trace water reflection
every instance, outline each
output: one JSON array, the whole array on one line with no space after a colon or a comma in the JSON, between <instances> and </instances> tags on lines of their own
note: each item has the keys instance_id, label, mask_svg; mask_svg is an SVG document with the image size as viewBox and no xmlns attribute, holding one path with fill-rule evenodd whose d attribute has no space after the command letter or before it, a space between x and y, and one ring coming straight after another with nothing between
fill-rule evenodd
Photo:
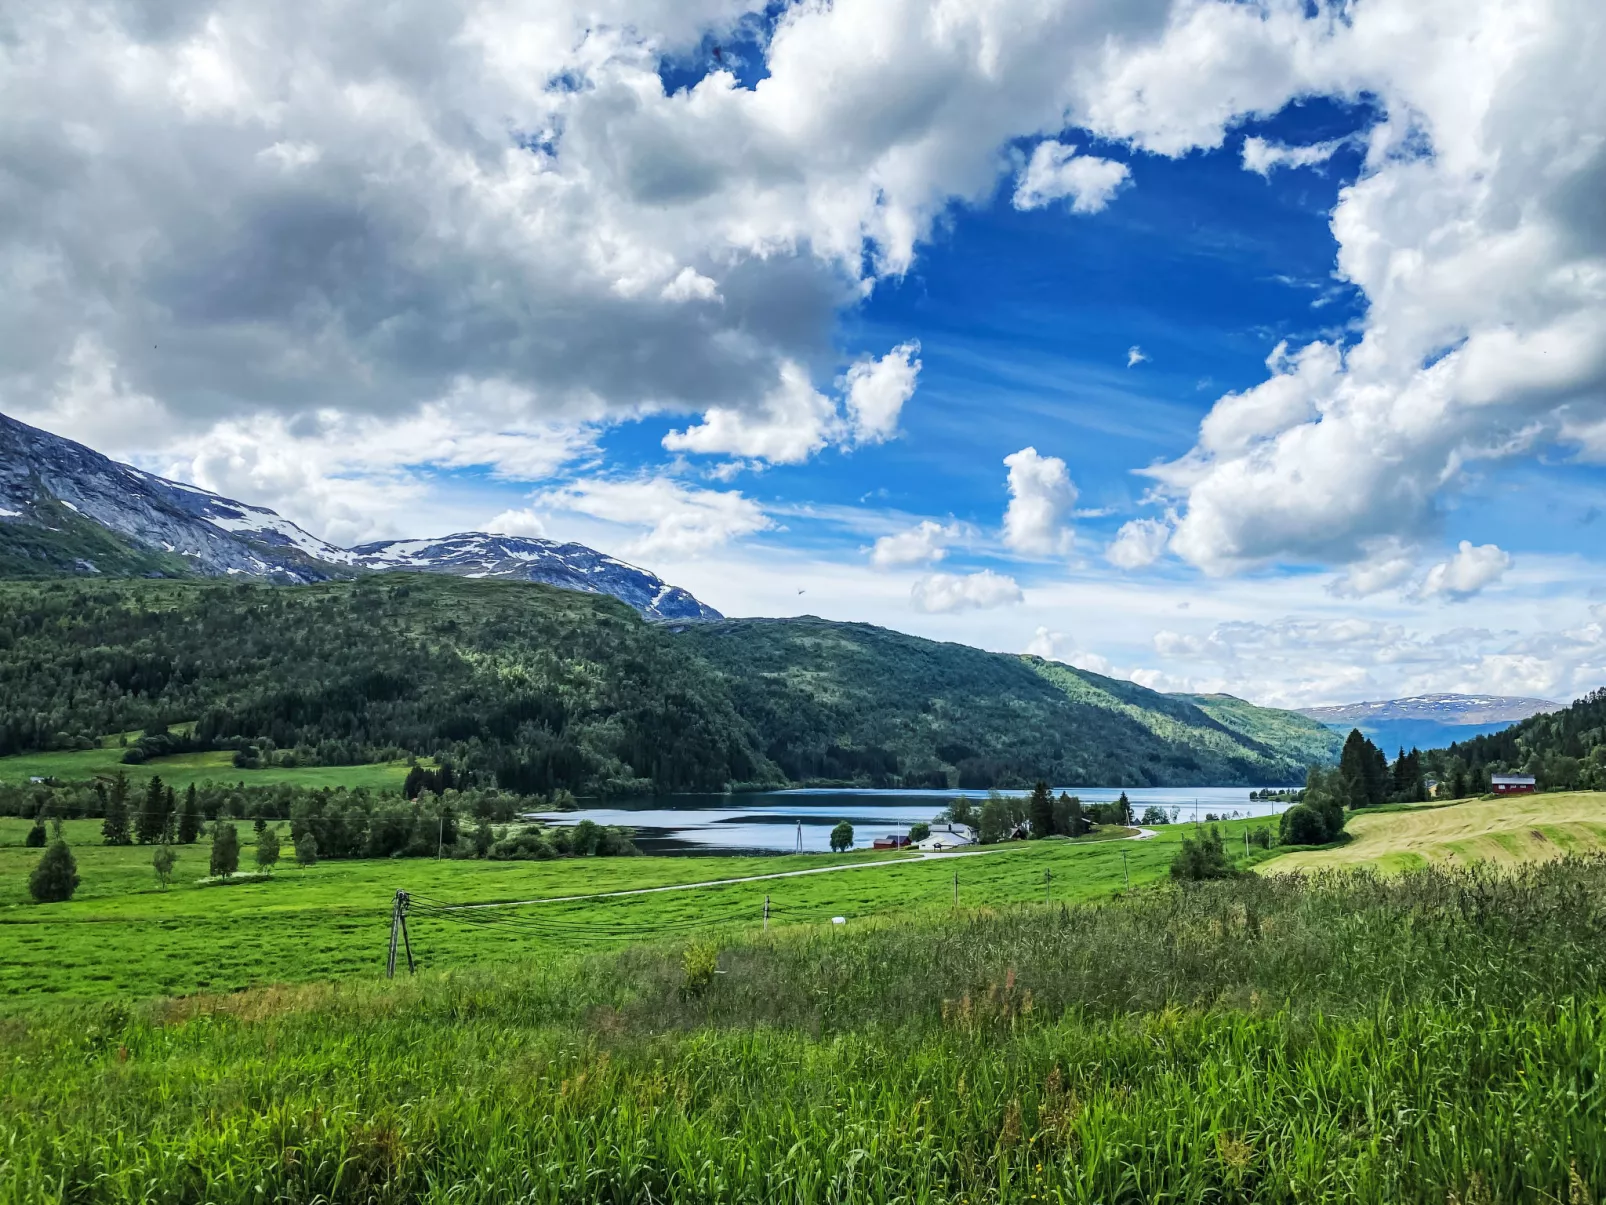
<instances>
[{"instance_id":1,"label":"water reflection","mask_svg":"<svg viewBox=\"0 0 1606 1205\"><path fill-rule=\"evenodd\" d=\"M575 811L530 814L554 824L573 824L582 819L634 828L638 847L649 853L826 852L831 828L844 819L854 826L854 848L869 848L877 837L907 834L910 824L931 820L961 794L979 801L986 792L950 790L801 789L775 792L720 795L678 795L582 807ZM1182 822L1208 816L1267 816L1283 810L1285 804L1250 800L1248 787L1212 788L1125 788L1137 817L1149 806L1164 808ZM1063 787L1086 803L1115 801L1123 788ZM1029 791L1007 791L1012 795L1028 795Z\"/></svg>"}]
</instances>

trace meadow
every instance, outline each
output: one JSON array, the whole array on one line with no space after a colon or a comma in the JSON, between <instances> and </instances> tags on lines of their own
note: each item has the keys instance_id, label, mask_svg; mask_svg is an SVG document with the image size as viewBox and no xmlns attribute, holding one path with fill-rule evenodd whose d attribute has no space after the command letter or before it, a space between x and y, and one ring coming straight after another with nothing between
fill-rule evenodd
<instances>
[{"instance_id":1,"label":"meadow","mask_svg":"<svg viewBox=\"0 0 1606 1205\"><path fill-rule=\"evenodd\" d=\"M1288 852L1258 866L1263 873L1365 866L1390 873L1435 863L1470 865L1484 862L1503 865L1606 851L1606 792L1560 792L1456 802L1452 804L1362 811L1352 814L1347 825L1350 841L1332 848Z\"/></svg>"},{"instance_id":2,"label":"meadow","mask_svg":"<svg viewBox=\"0 0 1606 1205\"><path fill-rule=\"evenodd\" d=\"M137 766L122 763L124 750L113 737L94 749L23 754L0 758L0 783L24 784L34 777L80 782L126 773L131 781L144 782L154 773L179 791L193 784L243 782L256 785L283 784L318 789L323 787L399 791L410 768L406 760L342 766L267 767L243 770L234 766L232 753L226 750L174 755L155 759Z\"/></svg>"},{"instance_id":3,"label":"meadow","mask_svg":"<svg viewBox=\"0 0 1606 1205\"><path fill-rule=\"evenodd\" d=\"M515 862L409 859L323 861L302 869L286 856L269 879L205 886L209 844L179 846L174 883L162 891L151 870L151 847L99 845L98 821L68 821L65 830L77 858L81 885L70 903L36 905L27 898L26 876L40 852L22 846L29 822L0 818L0 1011L43 996L148 996L375 974L383 967L393 893L406 889L418 902L408 930L420 964L429 968L484 965L579 949L611 949L668 934L762 928L766 895L774 927L825 922L838 915L855 924L871 916L953 906L956 875L962 907L1040 900L1084 900L1164 877L1183 829L1178 825L1147 841L1088 839L1020 843L961 857L919 861L907 854L862 852L839 855L652 857ZM835 864L861 868L660 893L449 913L434 905L548 899L809 870ZM251 869L251 829L242 824L242 870ZM1249 822L1223 825L1229 835Z\"/></svg>"},{"instance_id":4,"label":"meadow","mask_svg":"<svg viewBox=\"0 0 1606 1205\"><path fill-rule=\"evenodd\" d=\"M439 969L391 982L362 979L167 1000L60 1003L0 1020L0 1203L113 1202L1080 1202L1591 1202L1606 1183L1606 858L1530 864L1507 872L1432 868L1400 875L1278 876L1139 891L1092 903L1027 903L718 934L616 950ZM816 876L862 884L890 870Z\"/></svg>"}]
</instances>

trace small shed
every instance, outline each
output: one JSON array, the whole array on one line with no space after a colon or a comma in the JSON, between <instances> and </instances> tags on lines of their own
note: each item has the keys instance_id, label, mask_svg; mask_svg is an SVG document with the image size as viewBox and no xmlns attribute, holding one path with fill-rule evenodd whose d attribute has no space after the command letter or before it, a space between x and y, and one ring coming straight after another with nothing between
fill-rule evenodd
<instances>
[{"instance_id":1,"label":"small shed","mask_svg":"<svg viewBox=\"0 0 1606 1205\"><path fill-rule=\"evenodd\" d=\"M1536 778L1531 775L1510 774L1512 775L1492 775L1490 780L1492 792L1497 795L1512 795L1532 793L1537 789Z\"/></svg>"},{"instance_id":2,"label":"small shed","mask_svg":"<svg viewBox=\"0 0 1606 1205\"><path fill-rule=\"evenodd\" d=\"M910 838L906 835L891 835L874 839L872 849L900 849L910 845Z\"/></svg>"}]
</instances>

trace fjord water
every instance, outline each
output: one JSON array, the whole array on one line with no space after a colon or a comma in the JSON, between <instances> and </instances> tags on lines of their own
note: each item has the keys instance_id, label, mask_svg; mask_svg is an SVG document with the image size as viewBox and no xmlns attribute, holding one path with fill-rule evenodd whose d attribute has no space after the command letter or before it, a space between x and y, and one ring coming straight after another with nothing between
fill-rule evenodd
<instances>
[{"instance_id":1,"label":"fjord water","mask_svg":"<svg viewBox=\"0 0 1606 1205\"><path fill-rule=\"evenodd\" d=\"M986 791L877 789L798 789L775 792L660 796L568 811L531 814L554 824L573 824L583 819L635 829L636 843L645 853L797 852L827 852L831 828L844 819L853 825L855 848L868 848L878 837L905 834L912 823L930 821L962 794L979 803ZM1078 796L1084 804L1113 801L1125 790L1137 817L1149 806L1163 807L1181 823L1209 816L1271 816L1286 806L1272 801L1250 801L1248 787L1121 788L1117 787L1055 787ZM1030 792L1012 789L1003 794L1023 796Z\"/></svg>"}]
</instances>

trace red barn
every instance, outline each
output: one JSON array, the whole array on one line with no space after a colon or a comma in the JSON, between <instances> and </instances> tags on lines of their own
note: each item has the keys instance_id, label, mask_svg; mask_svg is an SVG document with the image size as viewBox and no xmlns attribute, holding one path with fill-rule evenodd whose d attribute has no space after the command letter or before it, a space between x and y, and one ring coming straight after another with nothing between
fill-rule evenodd
<instances>
[{"instance_id":1,"label":"red barn","mask_svg":"<svg viewBox=\"0 0 1606 1205\"><path fill-rule=\"evenodd\" d=\"M1492 775L1491 780L1491 791L1498 795L1511 795L1532 793L1536 792L1536 778L1530 775Z\"/></svg>"}]
</instances>

